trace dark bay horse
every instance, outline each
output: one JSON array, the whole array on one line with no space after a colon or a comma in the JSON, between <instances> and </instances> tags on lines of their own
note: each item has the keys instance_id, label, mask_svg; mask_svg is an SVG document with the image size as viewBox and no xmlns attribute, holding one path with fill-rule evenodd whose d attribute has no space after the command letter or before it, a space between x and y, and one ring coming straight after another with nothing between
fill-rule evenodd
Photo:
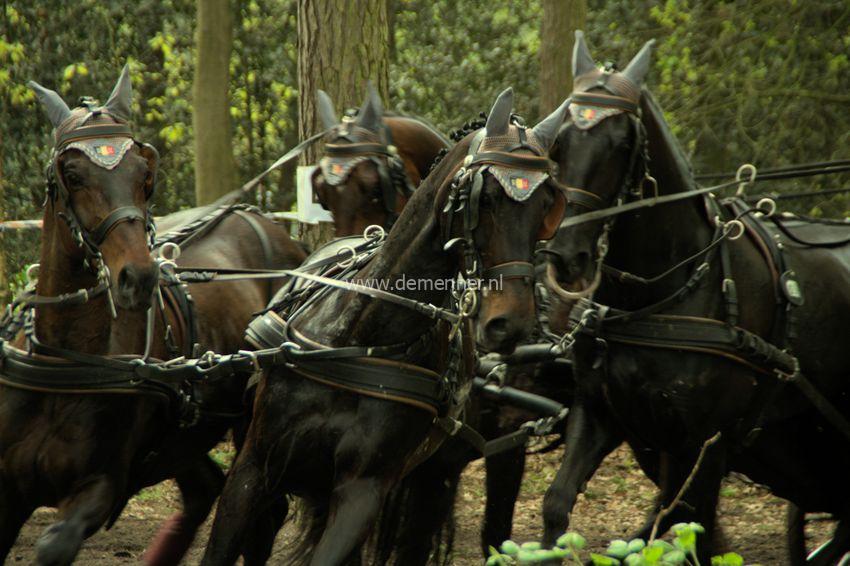
<instances>
[{"instance_id":1,"label":"dark bay horse","mask_svg":"<svg viewBox=\"0 0 850 566\"><path fill-rule=\"evenodd\" d=\"M790 381L808 380L842 415L850 415L846 377L850 360L844 340L850 319L850 246L843 245L848 228L808 223L760 236L761 221L749 219L752 209L721 206L714 198L690 198L571 226L569 217L651 195L676 195L696 188L687 161L652 96L641 85L649 65L650 45L646 46L621 74L598 70L579 33L574 58L576 81L571 124L559 135L561 182L569 187L566 219L547 247L552 289L568 299L593 296L594 303L576 332L573 353L576 398L568 418L565 459L544 499L545 544L552 544L567 527L577 495L608 453L626 439L635 448L649 448L665 455L665 473L670 479L665 504L671 503L707 440L720 431L720 439L709 447L682 504L661 527L662 533L677 516L699 521L707 528L700 558L708 556L720 481L728 470L740 471L805 510L828 511L845 522L850 511L850 494L846 480L850 465L847 436ZM820 556L817 563L830 564L846 550L846 537ZM710 328L721 329L724 336L739 336L739 345L708 338ZM782 243L782 256L775 256L768 241L775 238ZM791 353L798 360L800 373L794 373Z\"/></svg>"},{"instance_id":2,"label":"dark bay horse","mask_svg":"<svg viewBox=\"0 0 850 566\"><path fill-rule=\"evenodd\" d=\"M49 387L24 388L9 383L1 369L3 383L0 395L0 556L6 557L27 517L39 506L58 506L61 519L46 530L37 544L38 564L71 564L85 538L116 521L128 499L142 487L175 477L183 497L184 510L173 518L147 557L148 564L178 563L223 486L223 472L206 454L237 421L245 378L205 385L198 390L209 403L201 409L196 422L180 428L171 397L146 390L94 390L84 387L64 393ZM25 351L32 346L35 358L62 363L64 356L141 356L146 346L146 313L159 282L160 268L150 253L151 225L147 202L154 192L158 157L154 149L133 139L129 126L131 87L127 67L103 107L90 100L72 111L55 92L32 83L55 128L55 151L50 166L38 281L32 301L33 326L18 333L12 343ZM203 238L186 248L180 262L238 268L293 267L306 255L283 228L255 213L249 221L235 214L224 219ZM247 346L242 335L252 313L266 305L272 291L265 280L191 285L197 332L195 339L203 351L234 352ZM163 314L157 311L150 354L153 359L169 359L165 323L171 327L172 341L183 346L190 324L175 303L166 299ZM88 301L59 300L68 293L79 297L84 288L91 291ZM265 258L256 227L267 240L270 256Z\"/></svg>"},{"instance_id":3,"label":"dark bay horse","mask_svg":"<svg viewBox=\"0 0 850 566\"><path fill-rule=\"evenodd\" d=\"M263 375L255 397L254 412L246 443L230 474L221 499L203 564L233 564L254 522L271 502L291 494L305 499L311 511L302 539L304 550L299 559L314 565L332 566L355 558L378 515L384 498L409 468L433 451L446 436L434 429L434 411L380 395L367 395L333 386L333 375L313 377L296 363L292 367L278 366ZM458 272L510 270L502 288L484 291L472 320L477 342L494 351L509 351L530 329L534 308L530 262L537 240L549 238L561 215L560 190L548 182L548 149L563 118L564 106L530 130L511 124L512 90L498 97L484 130L466 138L451 150L409 200L382 247L370 262L355 275L355 281L395 283L403 280L424 282L420 287L389 288L408 298L437 305L445 305L451 296L446 287L432 282L454 280ZM403 349L402 362L441 372L447 362L445 333L433 321L410 309L347 292L327 290L288 322L291 339L317 350L350 346ZM456 383L460 403L469 387L472 368L464 363ZM456 246L463 241L461 256Z\"/></svg>"},{"instance_id":4,"label":"dark bay horse","mask_svg":"<svg viewBox=\"0 0 850 566\"><path fill-rule=\"evenodd\" d=\"M329 96L323 91L318 92L317 107L324 128L331 131L325 136L325 154L312 178L314 192L320 204L332 213L336 237L360 234L370 225L377 225L389 229L438 155L449 147L450 142L432 127L418 119L385 113L378 93L370 84L367 96L355 119L345 117L340 124Z\"/></svg>"}]
</instances>

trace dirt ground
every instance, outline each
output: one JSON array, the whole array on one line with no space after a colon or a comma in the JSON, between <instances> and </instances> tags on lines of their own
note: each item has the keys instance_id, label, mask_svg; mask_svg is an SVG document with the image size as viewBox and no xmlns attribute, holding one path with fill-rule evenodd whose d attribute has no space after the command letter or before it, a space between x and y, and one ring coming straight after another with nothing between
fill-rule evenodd
<instances>
[{"instance_id":1,"label":"dirt ground","mask_svg":"<svg viewBox=\"0 0 850 566\"><path fill-rule=\"evenodd\" d=\"M624 538L641 525L655 494L654 486L644 478L628 450L621 448L609 457L589 484L586 492L580 499L572 516L572 529L585 535L593 547L600 549L611 538ZM762 489L737 478L730 478L723 485L719 518L729 547L743 555L747 564L780 565L787 563L784 536L785 504ZM83 565L136 564L160 523L179 507L179 496L174 484L166 483L146 490L133 499L116 525L109 532L101 531L87 541L75 564ZM457 505L458 530L453 563L460 566L483 565L478 544L484 501L483 464L476 461L464 474ZM556 451L551 454L530 456L515 516L513 539L520 542L539 539L542 533L540 512L543 493L554 476L562 451ZM34 557L33 546L41 531L56 518L52 510L38 510L25 527L6 564L32 564ZM286 541L292 535L291 525L280 532L271 564L284 564ZM209 530L209 520L185 563L194 565L199 562ZM831 525L821 522L808 530L814 535L811 544L824 540Z\"/></svg>"}]
</instances>

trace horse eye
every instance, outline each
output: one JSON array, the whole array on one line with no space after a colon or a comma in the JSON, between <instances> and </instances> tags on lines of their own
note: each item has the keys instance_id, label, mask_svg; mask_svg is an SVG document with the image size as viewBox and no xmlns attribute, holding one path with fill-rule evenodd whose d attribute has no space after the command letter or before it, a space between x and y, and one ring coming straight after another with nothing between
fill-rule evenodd
<instances>
[{"instance_id":1,"label":"horse eye","mask_svg":"<svg viewBox=\"0 0 850 566\"><path fill-rule=\"evenodd\" d=\"M84 182L80 175L73 171L66 171L64 176L67 185L71 188L81 188Z\"/></svg>"}]
</instances>

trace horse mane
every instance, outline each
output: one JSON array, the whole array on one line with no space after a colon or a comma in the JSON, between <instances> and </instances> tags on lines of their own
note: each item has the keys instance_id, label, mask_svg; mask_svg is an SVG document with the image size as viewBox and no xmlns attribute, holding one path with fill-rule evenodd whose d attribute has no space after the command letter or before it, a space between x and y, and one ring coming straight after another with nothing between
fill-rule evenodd
<instances>
[{"instance_id":1,"label":"horse mane","mask_svg":"<svg viewBox=\"0 0 850 566\"><path fill-rule=\"evenodd\" d=\"M651 92L644 87L640 98L641 120L646 129L648 138L650 161L649 166L650 172L657 180L660 188L675 188L675 192L690 190L696 188L696 184L690 162L682 146L673 133L664 117L663 112Z\"/></svg>"}]
</instances>

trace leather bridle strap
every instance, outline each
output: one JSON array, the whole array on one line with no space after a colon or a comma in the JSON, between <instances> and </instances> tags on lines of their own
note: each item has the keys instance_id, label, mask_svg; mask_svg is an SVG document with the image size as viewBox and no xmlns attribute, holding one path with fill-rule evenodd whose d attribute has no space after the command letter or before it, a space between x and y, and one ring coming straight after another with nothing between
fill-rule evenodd
<instances>
[{"instance_id":1,"label":"leather bridle strap","mask_svg":"<svg viewBox=\"0 0 850 566\"><path fill-rule=\"evenodd\" d=\"M353 157L367 155L380 155L382 156L391 155L386 145L380 143L360 142L345 144L325 144L325 153L330 156L339 157Z\"/></svg>"},{"instance_id":2,"label":"leather bridle strap","mask_svg":"<svg viewBox=\"0 0 850 566\"><path fill-rule=\"evenodd\" d=\"M578 105L589 105L608 108L620 109L633 114L637 114L638 110L638 102L634 100L624 97L599 93L579 92L574 92L571 96L571 102Z\"/></svg>"},{"instance_id":3,"label":"leather bridle strap","mask_svg":"<svg viewBox=\"0 0 850 566\"><path fill-rule=\"evenodd\" d=\"M119 224L123 222L130 222L138 220L144 222L146 218L145 214L138 208L134 206L126 206L115 209L92 230L87 232L89 237L96 246L99 247L111 231Z\"/></svg>"},{"instance_id":4,"label":"leather bridle strap","mask_svg":"<svg viewBox=\"0 0 850 566\"><path fill-rule=\"evenodd\" d=\"M133 138L132 132L128 125L124 123L116 123L112 124L104 124L88 126L81 126L73 129L59 136L55 146L58 150L69 143L82 140L103 137L124 137Z\"/></svg>"},{"instance_id":5,"label":"leather bridle strap","mask_svg":"<svg viewBox=\"0 0 850 566\"><path fill-rule=\"evenodd\" d=\"M547 157L531 156L492 151L477 153L470 163L470 167L481 165L490 165L503 166L528 171L540 171L549 172L551 169L551 162Z\"/></svg>"},{"instance_id":6,"label":"leather bridle strap","mask_svg":"<svg viewBox=\"0 0 850 566\"><path fill-rule=\"evenodd\" d=\"M481 276L484 281L501 279L521 279L526 278L533 281L535 274L535 269L533 263L522 261L511 261L493 266L484 270Z\"/></svg>"}]
</instances>

